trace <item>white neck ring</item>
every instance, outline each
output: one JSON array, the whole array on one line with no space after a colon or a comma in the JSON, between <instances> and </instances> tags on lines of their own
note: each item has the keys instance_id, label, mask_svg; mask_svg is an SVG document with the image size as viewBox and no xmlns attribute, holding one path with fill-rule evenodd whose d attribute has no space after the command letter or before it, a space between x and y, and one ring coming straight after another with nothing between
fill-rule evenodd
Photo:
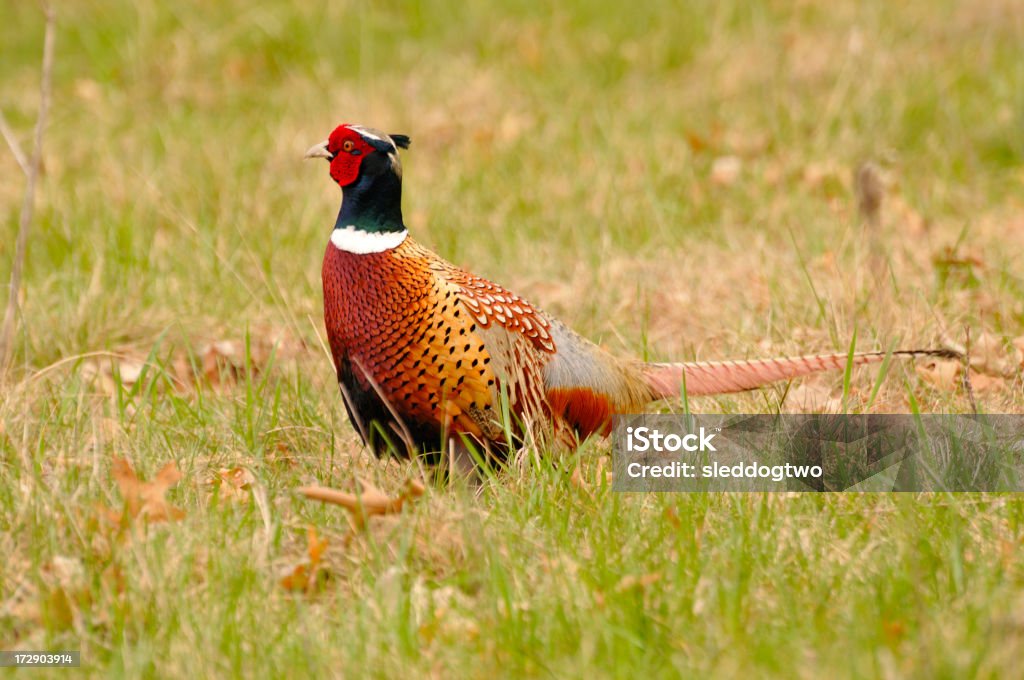
<instances>
[{"instance_id":1,"label":"white neck ring","mask_svg":"<svg viewBox=\"0 0 1024 680\"><path fill-rule=\"evenodd\" d=\"M408 230L396 232L368 232L351 225L344 227L334 228L329 241L338 249L353 254L364 254L379 253L396 248L408 237Z\"/></svg>"}]
</instances>

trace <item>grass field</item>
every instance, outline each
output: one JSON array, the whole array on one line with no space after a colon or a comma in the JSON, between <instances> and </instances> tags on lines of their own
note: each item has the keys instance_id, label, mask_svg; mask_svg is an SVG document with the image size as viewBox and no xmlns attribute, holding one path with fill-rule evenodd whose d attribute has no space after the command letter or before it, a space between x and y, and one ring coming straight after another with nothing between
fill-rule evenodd
<instances>
[{"instance_id":1,"label":"grass field","mask_svg":"<svg viewBox=\"0 0 1024 680\"><path fill-rule=\"evenodd\" d=\"M320 263L340 196L321 163L302 163L303 151L344 120L409 134L414 145L405 155L405 218L416 237L455 262L503 283L618 353L670 361L846 351L855 332L859 349L963 343L968 326L976 345L975 400L986 412L1024 412L1020 366L1024 320L1024 7L1014 0L817 3L807 2L577 3L539 12L534 3L59 1L53 103L21 304L14 369L0 397L0 649L79 649L90 676L587 677L759 676L778 677L1021 677L1024 648L1024 503L1015 495L628 495L597 482L608 444L589 441L568 465L530 454L475 494L441 485L352 536L346 511L302 500L293 489L314 482L352 491L363 478L392 495L421 470L413 464L377 461L361 447L347 419L322 342ZM738 413L846 406L880 412L965 412L971 400L946 368L893 363L873 400L877 370L856 370L844 395L842 375L690 404L695 411ZM44 16L33 2L0 0L0 108L28 152L36 111ZM113 464L123 456L146 481L173 460L182 474L166 496L182 518L146 523L122 499L146 491ZM12 154L0 152L0 282L9 276L24 180ZM887 188L878 224L861 223L853 173L866 160L880 166ZM144 513L177 512L151 497Z\"/></svg>"}]
</instances>

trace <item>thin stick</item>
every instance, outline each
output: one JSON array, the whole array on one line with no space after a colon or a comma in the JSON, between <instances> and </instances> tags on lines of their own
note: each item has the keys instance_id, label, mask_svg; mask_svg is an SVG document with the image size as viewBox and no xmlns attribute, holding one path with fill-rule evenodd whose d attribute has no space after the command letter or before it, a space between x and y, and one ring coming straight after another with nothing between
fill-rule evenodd
<instances>
[{"instance_id":1,"label":"thin stick","mask_svg":"<svg viewBox=\"0 0 1024 680\"><path fill-rule=\"evenodd\" d=\"M51 97L54 46L55 38L55 11L48 4L45 9L46 21L40 90L40 107L35 130L35 144L23 200L16 246L16 252L11 275L7 304L2 327L0 327L0 374L6 374L11 358L13 346L15 317L22 277L29 230L32 220L36 187L40 170L44 129Z\"/></svg>"},{"instance_id":2,"label":"thin stick","mask_svg":"<svg viewBox=\"0 0 1024 680\"><path fill-rule=\"evenodd\" d=\"M30 174L29 162L24 153L17 139L7 122L6 118L0 110L0 133L4 138L16 161L27 178Z\"/></svg>"},{"instance_id":3,"label":"thin stick","mask_svg":"<svg viewBox=\"0 0 1024 680\"><path fill-rule=\"evenodd\" d=\"M965 325L966 341L966 345L963 362L964 371L963 376L963 384L969 400L973 414L978 415L978 410L970 378L971 366L971 342L970 327Z\"/></svg>"}]
</instances>

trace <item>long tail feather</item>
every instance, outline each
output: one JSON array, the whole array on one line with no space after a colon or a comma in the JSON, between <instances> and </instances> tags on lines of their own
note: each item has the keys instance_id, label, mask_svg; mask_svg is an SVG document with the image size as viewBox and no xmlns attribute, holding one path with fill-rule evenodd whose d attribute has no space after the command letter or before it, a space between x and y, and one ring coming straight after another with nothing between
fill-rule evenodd
<instances>
[{"instance_id":1,"label":"long tail feather","mask_svg":"<svg viewBox=\"0 0 1024 680\"><path fill-rule=\"evenodd\" d=\"M846 353L837 353L796 357L755 360L678 363L653 363L645 365L644 370L648 385L659 398L672 398L682 394L684 371L686 394L693 396L738 392L753 389L776 381L787 380L822 371L843 369L851 357ZM948 358L958 358L959 354L949 350L898 350L891 355L905 357L930 356ZM852 362L854 366L880 362L887 356L887 352L863 352L852 355Z\"/></svg>"}]
</instances>

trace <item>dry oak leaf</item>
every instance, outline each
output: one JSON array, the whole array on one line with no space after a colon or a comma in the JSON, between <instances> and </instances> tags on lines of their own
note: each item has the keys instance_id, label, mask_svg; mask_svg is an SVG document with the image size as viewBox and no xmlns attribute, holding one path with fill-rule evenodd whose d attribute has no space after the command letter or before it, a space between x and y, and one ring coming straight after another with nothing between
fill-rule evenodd
<instances>
[{"instance_id":1,"label":"dry oak leaf","mask_svg":"<svg viewBox=\"0 0 1024 680\"><path fill-rule=\"evenodd\" d=\"M1020 336L1012 340L1011 343L1014 349L1015 357L1019 369L1024 369L1024 336Z\"/></svg>"},{"instance_id":2,"label":"dry oak leaf","mask_svg":"<svg viewBox=\"0 0 1024 680\"><path fill-rule=\"evenodd\" d=\"M144 482L138 477L128 461L120 457L113 457L111 473L119 488L124 499L124 513L118 518L120 523L139 517L149 522L159 522L182 519L185 515L184 511L168 503L164 497L168 489L176 484L183 477L174 461L167 463L156 475L151 482Z\"/></svg>"},{"instance_id":3,"label":"dry oak leaf","mask_svg":"<svg viewBox=\"0 0 1024 680\"><path fill-rule=\"evenodd\" d=\"M924 381L929 383L935 388L946 391L956 391L960 386L960 372L962 367L961 362L954 360L944 360L936 359L923 362L915 367L916 372Z\"/></svg>"},{"instance_id":4,"label":"dry oak leaf","mask_svg":"<svg viewBox=\"0 0 1024 680\"><path fill-rule=\"evenodd\" d=\"M307 550L308 560L297 565L286 575L280 579L281 586L290 591L300 591L308 593L313 592L322 580L317 577L321 570L320 565L323 555L328 545L328 539L319 537L315 527L307 524Z\"/></svg>"},{"instance_id":5,"label":"dry oak leaf","mask_svg":"<svg viewBox=\"0 0 1024 680\"><path fill-rule=\"evenodd\" d=\"M990 332L982 332L977 338L972 341L970 349L970 363L972 368L979 372L994 376L1011 377L1015 371L1005 349L1002 339Z\"/></svg>"},{"instance_id":6,"label":"dry oak leaf","mask_svg":"<svg viewBox=\"0 0 1024 680\"><path fill-rule=\"evenodd\" d=\"M116 359L94 360L83 362L79 373L85 380L93 381L100 392L107 395L114 395L117 389L116 373L123 388L129 388L139 381L145 368L145 362L140 360L127 357L121 357Z\"/></svg>"},{"instance_id":7,"label":"dry oak leaf","mask_svg":"<svg viewBox=\"0 0 1024 680\"><path fill-rule=\"evenodd\" d=\"M981 392L992 392L1001 390L1006 385L1006 381L1001 377L979 373L971 370L971 386L974 391Z\"/></svg>"},{"instance_id":8,"label":"dry oak leaf","mask_svg":"<svg viewBox=\"0 0 1024 680\"><path fill-rule=\"evenodd\" d=\"M229 340L221 340L207 343L198 348L195 356L180 354L175 357L172 368L176 383L180 389L185 390L197 384L206 384L214 388L234 384L244 372L244 358L238 344Z\"/></svg>"},{"instance_id":9,"label":"dry oak leaf","mask_svg":"<svg viewBox=\"0 0 1024 680\"><path fill-rule=\"evenodd\" d=\"M425 488L419 481L411 479L406 482L405 487L399 496L392 498L367 482L360 480L363 490L361 494L352 494L327 487L315 486L299 487L297 491L310 499L339 505L349 511L353 529L360 530L365 527L368 518L372 516L394 514L400 513L405 503L423 495Z\"/></svg>"},{"instance_id":10,"label":"dry oak leaf","mask_svg":"<svg viewBox=\"0 0 1024 680\"><path fill-rule=\"evenodd\" d=\"M293 468L298 465L295 452L288 443L281 441L266 455L265 459L268 464L275 465L281 465L286 467Z\"/></svg>"},{"instance_id":11,"label":"dry oak leaf","mask_svg":"<svg viewBox=\"0 0 1024 680\"><path fill-rule=\"evenodd\" d=\"M236 382L244 371L244 365L243 352L234 341L227 340L212 342L199 350L202 366L202 374L209 384L215 386L223 384Z\"/></svg>"},{"instance_id":12,"label":"dry oak leaf","mask_svg":"<svg viewBox=\"0 0 1024 680\"><path fill-rule=\"evenodd\" d=\"M240 465L230 469L226 468L219 469L214 477L209 482L219 494L220 500L237 500L243 502L247 502L249 498L251 489L256 485L256 476L247 468Z\"/></svg>"},{"instance_id":13,"label":"dry oak leaf","mask_svg":"<svg viewBox=\"0 0 1024 680\"><path fill-rule=\"evenodd\" d=\"M841 399L834 397L828 387L820 383L813 382L805 383L789 390L785 396L785 408L787 413L839 413L842 409L842 403Z\"/></svg>"},{"instance_id":14,"label":"dry oak leaf","mask_svg":"<svg viewBox=\"0 0 1024 680\"><path fill-rule=\"evenodd\" d=\"M685 138L690 149L694 153L699 153L709 148L713 144L708 139L691 130L685 131Z\"/></svg>"}]
</instances>

